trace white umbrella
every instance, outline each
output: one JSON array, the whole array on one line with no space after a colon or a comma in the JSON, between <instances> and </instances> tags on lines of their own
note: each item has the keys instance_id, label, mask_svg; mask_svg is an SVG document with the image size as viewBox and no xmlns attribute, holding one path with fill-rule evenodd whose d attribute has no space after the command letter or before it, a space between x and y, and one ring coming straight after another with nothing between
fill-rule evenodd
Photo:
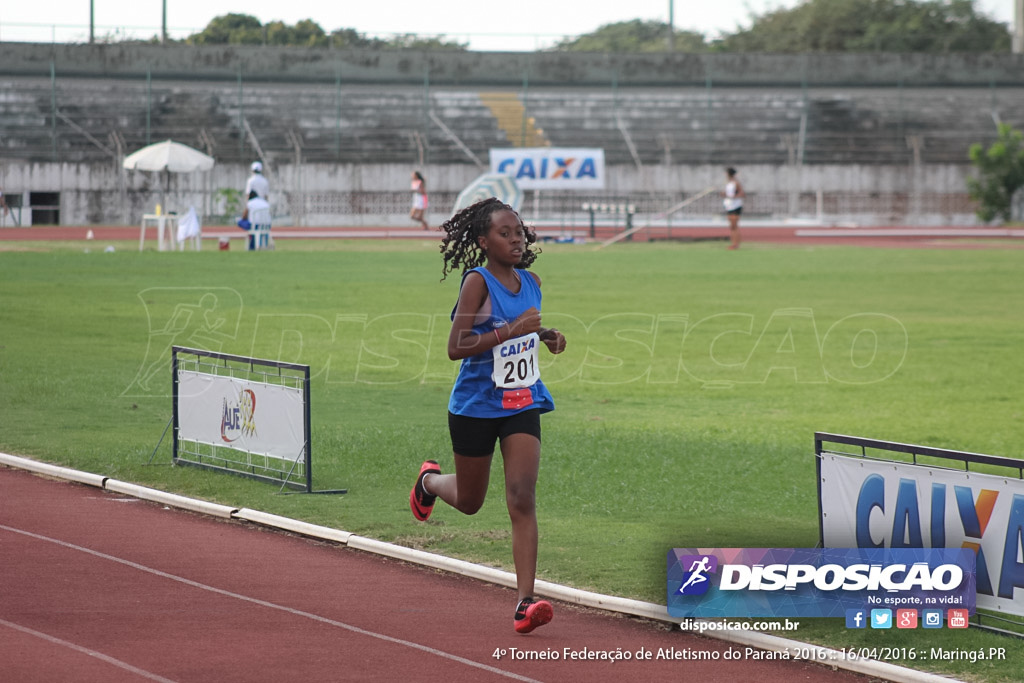
<instances>
[{"instance_id":1,"label":"white umbrella","mask_svg":"<svg viewBox=\"0 0 1024 683\"><path fill-rule=\"evenodd\" d=\"M144 147L124 158L123 167L130 170L159 171L165 171L179 173L210 170L216 162L213 158L199 151L185 145L169 140Z\"/></svg>"},{"instance_id":2,"label":"white umbrella","mask_svg":"<svg viewBox=\"0 0 1024 683\"><path fill-rule=\"evenodd\" d=\"M123 164L124 169L157 172L164 172L164 183L161 189L161 205L163 205L166 187L169 183L169 173L187 173L210 170L214 166L215 160L211 157L197 150L183 144L169 140L151 144L125 157Z\"/></svg>"},{"instance_id":3,"label":"white umbrella","mask_svg":"<svg viewBox=\"0 0 1024 683\"><path fill-rule=\"evenodd\" d=\"M453 213L482 200L494 197L511 206L514 210L518 211L522 203L523 194L514 178L505 174L487 173L478 177L472 182L458 195Z\"/></svg>"}]
</instances>

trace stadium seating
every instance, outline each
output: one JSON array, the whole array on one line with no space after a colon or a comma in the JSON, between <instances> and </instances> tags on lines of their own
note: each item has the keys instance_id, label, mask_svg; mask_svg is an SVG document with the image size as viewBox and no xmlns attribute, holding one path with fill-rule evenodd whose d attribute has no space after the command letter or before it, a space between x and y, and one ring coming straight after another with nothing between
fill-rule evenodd
<instances>
[{"instance_id":1,"label":"stadium seating","mask_svg":"<svg viewBox=\"0 0 1024 683\"><path fill-rule=\"evenodd\" d=\"M966 163L969 144L994 140L997 121L1024 125L1024 93L1018 88L766 88L531 88L526 95L508 92L522 106L503 122L491 88L382 86L323 83L284 83L126 79L0 77L0 155L42 162L102 162L157 140L172 138L213 154L222 162L248 163L255 151L280 162L485 164L489 148L522 144L521 130L512 119L527 117L531 136L527 143L569 147L602 147L609 164L705 164L741 159L743 164L863 164Z\"/></svg>"}]
</instances>

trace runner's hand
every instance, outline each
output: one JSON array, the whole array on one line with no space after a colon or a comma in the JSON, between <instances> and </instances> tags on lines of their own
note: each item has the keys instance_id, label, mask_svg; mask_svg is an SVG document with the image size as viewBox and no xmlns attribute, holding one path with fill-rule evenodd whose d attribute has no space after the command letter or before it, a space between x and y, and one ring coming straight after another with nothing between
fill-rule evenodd
<instances>
[{"instance_id":1,"label":"runner's hand","mask_svg":"<svg viewBox=\"0 0 1024 683\"><path fill-rule=\"evenodd\" d=\"M565 337L561 332L554 328L541 330L539 336L540 340L544 343L552 354L557 354L565 350L566 342Z\"/></svg>"},{"instance_id":2,"label":"runner's hand","mask_svg":"<svg viewBox=\"0 0 1024 683\"><path fill-rule=\"evenodd\" d=\"M531 307L524 312L509 325L514 332L514 336L520 336L541 331L541 312L535 307Z\"/></svg>"}]
</instances>

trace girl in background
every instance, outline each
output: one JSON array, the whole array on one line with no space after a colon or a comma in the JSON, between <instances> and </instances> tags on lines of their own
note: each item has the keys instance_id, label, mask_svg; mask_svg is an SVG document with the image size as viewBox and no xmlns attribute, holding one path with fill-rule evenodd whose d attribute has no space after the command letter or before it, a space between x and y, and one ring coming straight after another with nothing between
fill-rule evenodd
<instances>
[{"instance_id":1,"label":"girl in background","mask_svg":"<svg viewBox=\"0 0 1024 683\"><path fill-rule=\"evenodd\" d=\"M422 175L419 171L415 171L412 175L411 187L413 192L413 197L412 208L410 214L411 219L420 223L425 230L430 229L424 217L425 212L428 206L428 200L425 181Z\"/></svg>"},{"instance_id":2,"label":"girl in background","mask_svg":"<svg viewBox=\"0 0 1024 683\"><path fill-rule=\"evenodd\" d=\"M742 185L736 177L737 173L736 168L726 168L727 182L722 194L724 207L730 230L730 250L738 249L740 244L739 222L742 211L745 194Z\"/></svg>"}]
</instances>

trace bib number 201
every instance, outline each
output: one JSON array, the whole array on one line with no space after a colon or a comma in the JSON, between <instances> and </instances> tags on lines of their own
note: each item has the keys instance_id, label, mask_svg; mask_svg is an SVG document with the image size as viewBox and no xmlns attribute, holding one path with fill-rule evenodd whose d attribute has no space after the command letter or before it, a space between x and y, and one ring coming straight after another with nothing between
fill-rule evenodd
<instances>
[{"instance_id":1,"label":"bib number 201","mask_svg":"<svg viewBox=\"0 0 1024 683\"><path fill-rule=\"evenodd\" d=\"M535 332L531 334L509 340L493 348L494 369L492 375L493 382L498 388L507 389L529 387L536 383L540 378L538 350L540 344L539 337Z\"/></svg>"},{"instance_id":2,"label":"bib number 201","mask_svg":"<svg viewBox=\"0 0 1024 683\"><path fill-rule=\"evenodd\" d=\"M511 387L515 383L524 381L535 374L535 359L531 356L529 359L525 358L521 358L514 363L511 361L505 361L503 367L506 371L504 379L504 384Z\"/></svg>"}]
</instances>

